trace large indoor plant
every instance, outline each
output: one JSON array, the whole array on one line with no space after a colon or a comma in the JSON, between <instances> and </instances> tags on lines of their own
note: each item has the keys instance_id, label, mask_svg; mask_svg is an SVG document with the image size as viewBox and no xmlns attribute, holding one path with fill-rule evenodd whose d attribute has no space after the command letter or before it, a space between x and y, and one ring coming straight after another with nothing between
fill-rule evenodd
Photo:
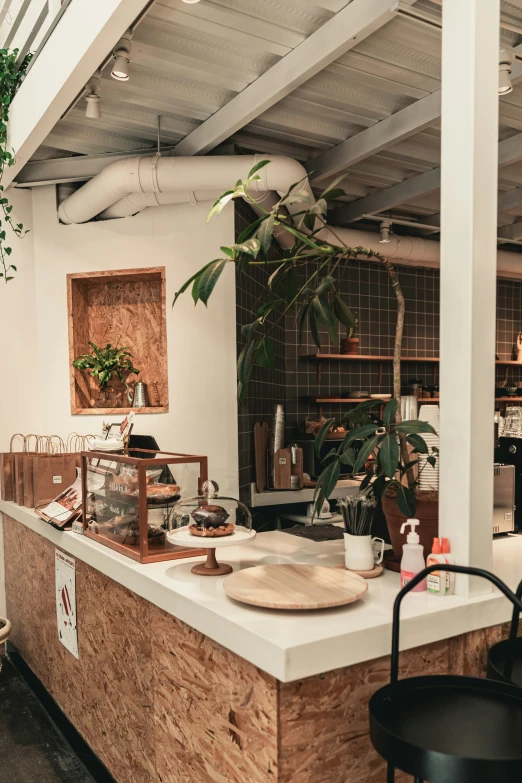
<instances>
[{"instance_id":1,"label":"large indoor plant","mask_svg":"<svg viewBox=\"0 0 522 783\"><path fill-rule=\"evenodd\" d=\"M260 179L258 171L271 161L257 162L245 180L239 180L215 202L209 215L219 214L231 200L241 198L251 204L258 217L242 231L235 244L221 247L222 256L209 262L186 282L177 293L174 301L190 287L194 303L201 301L206 305L226 265L233 263L239 276L251 265L261 264L274 268L258 300L253 322L241 328L245 344L237 360L238 399L244 402L254 363L271 370L274 366L274 347L270 333L289 312L296 311L299 327L299 340L301 344L305 327L309 328L317 347L321 348L320 327L327 328L333 342L337 342L339 325L344 329L355 329L355 319L342 297L336 275L337 270L354 259L373 259L385 267L396 296L397 308L393 362L393 399L386 407L382 422L370 423L368 413L375 402L363 403L345 417L351 428L340 445L326 456L324 469L317 482L317 508L321 507L324 498L329 496L340 475L341 465L353 465L355 473L364 465L367 458L379 447L376 460L377 470L374 481L369 477L362 483L380 499L386 494L402 515L415 515L418 490L416 470L419 455L428 451L420 433L433 432L431 425L417 421L402 422L400 400L401 387L400 366L405 304L399 280L393 265L380 253L368 248L347 246L327 224L328 202L345 194L338 186L342 178L330 184L316 202L305 179L296 183L269 209L265 209L261 200L255 200L249 189L251 183ZM293 245L282 249L278 261L268 260L268 252L274 237L281 237L281 232L292 235ZM318 446L322 445L334 419L326 421L317 437ZM352 447L356 440L364 442L357 457ZM431 464L436 460L436 454L429 454Z\"/></svg>"}]
</instances>

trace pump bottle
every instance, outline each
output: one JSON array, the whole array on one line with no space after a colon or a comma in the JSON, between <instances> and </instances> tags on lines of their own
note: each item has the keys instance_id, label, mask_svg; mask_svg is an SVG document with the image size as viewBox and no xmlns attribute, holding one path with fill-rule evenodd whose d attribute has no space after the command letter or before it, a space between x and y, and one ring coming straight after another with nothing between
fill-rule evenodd
<instances>
[{"instance_id":1,"label":"pump bottle","mask_svg":"<svg viewBox=\"0 0 522 783\"><path fill-rule=\"evenodd\" d=\"M401 587L403 587L411 581L417 573L423 570L425 566L423 548L419 541L419 536L415 529L420 523L418 519L408 519L401 527L401 534L404 534L406 528L410 525L411 531L407 536L407 543L403 545L403 556L401 562ZM411 592L421 592L426 590L426 581L424 578Z\"/></svg>"}]
</instances>

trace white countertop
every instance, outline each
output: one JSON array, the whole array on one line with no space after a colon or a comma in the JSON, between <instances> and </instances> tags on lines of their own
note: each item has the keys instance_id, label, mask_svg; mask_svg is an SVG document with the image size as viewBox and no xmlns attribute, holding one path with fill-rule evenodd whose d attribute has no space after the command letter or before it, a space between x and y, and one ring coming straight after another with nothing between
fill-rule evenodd
<instances>
[{"instance_id":1,"label":"white countertop","mask_svg":"<svg viewBox=\"0 0 522 783\"><path fill-rule=\"evenodd\" d=\"M383 576L368 582L368 592L360 601L345 607L314 612L282 612L245 606L228 598L222 587L223 577L202 577L191 574L191 567L197 558L142 565L92 540L71 532L60 532L41 520L30 510L0 499L1 510L61 548L224 646L280 680L286 682L386 655L390 652L392 606L399 587L399 575L385 571ZM401 649L406 649L510 620L511 604L496 591L469 599L453 596L440 598L423 593L411 594L403 601L401 632ZM344 562L344 543L340 541L317 543L277 531L259 534L252 543L227 549L220 559L233 565L234 569L260 564L289 562L335 565ZM514 589L522 576L522 536L514 536L493 542L494 571Z\"/></svg>"}]
</instances>

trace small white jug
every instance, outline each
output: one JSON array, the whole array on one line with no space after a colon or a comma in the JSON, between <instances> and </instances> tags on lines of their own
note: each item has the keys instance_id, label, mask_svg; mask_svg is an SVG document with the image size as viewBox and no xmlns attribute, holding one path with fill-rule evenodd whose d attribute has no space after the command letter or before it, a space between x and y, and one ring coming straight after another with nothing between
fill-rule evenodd
<instances>
[{"instance_id":1,"label":"small white jug","mask_svg":"<svg viewBox=\"0 0 522 783\"><path fill-rule=\"evenodd\" d=\"M355 536L350 534L344 533L345 549L345 564L347 569L358 571L369 571L373 569L375 565L382 563L384 552L384 539L368 535L364 536ZM374 542L380 542L380 550L376 554L373 548Z\"/></svg>"}]
</instances>

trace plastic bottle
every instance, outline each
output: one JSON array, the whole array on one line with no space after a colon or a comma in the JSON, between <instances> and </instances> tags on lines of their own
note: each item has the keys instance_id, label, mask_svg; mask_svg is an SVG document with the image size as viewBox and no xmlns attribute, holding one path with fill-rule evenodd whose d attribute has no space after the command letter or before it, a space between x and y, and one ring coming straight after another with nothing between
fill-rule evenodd
<instances>
[{"instance_id":1,"label":"plastic bottle","mask_svg":"<svg viewBox=\"0 0 522 783\"><path fill-rule=\"evenodd\" d=\"M445 559L448 564L455 564L455 557L451 553L450 547L450 543L448 538L441 538L441 544L442 554L444 555ZM450 595L454 594L455 590L455 573L446 572L446 595Z\"/></svg>"},{"instance_id":2,"label":"plastic bottle","mask_svg":"<svg viewBox=\"0 0 522 783\"><path fill-rule=\"evenodd\" d=\"M403 535L407 526L411 526L411 531L407 536L407 543L403 545L403 556L401 560L401 587L403 587L411 581L416 574L423 570L425 566L423 548L419 542L419 535L415 531L415 527L421 523L416 519L408 519L401 527L401 533ZM426 580L422 580L411 592L421 592L426 590Z\"/></svg>"},{"instance_id":3,"label":"plastic bottle","mask_svg":"<svg viewBox=\"0 0 522 783\"><path fill-rule=\"evenodd\" d=\"M449 573L442 570L433 572L427 576L427 590L430 594L442 596L446 595L449 584ZM442 548L442 540L434 537L433 542L432 551L426 560L426 565L429 566L439 563L443 564L448 562Z\"/></svg>"}]
</instances>

